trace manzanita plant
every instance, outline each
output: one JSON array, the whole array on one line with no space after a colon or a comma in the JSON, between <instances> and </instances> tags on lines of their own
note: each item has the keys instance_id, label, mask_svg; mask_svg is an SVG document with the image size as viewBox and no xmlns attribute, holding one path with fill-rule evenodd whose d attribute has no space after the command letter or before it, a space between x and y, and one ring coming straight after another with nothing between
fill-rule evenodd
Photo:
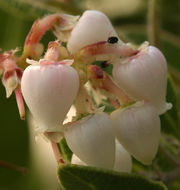
<instances>
[{"instance_id":1,"label":"manzanita plant","mask_svg":"<svg viewBox=\"0 0 180 190\"><path fill-rule=\"evenodd\" d=\"M91 189L102 189L89 175L94 172L98 175L107 180L108 171L112 170L113 182L117 177L117 189L124 189L132 189L133 178L134 174L130 174L132 170L132 158L144 165L151 165L157 153L161 136L160 132L161 128L160 116L168 111L172 106L171 102L166 102L167 78L167 65L166 60L162 52L157 48L145 42L138 47L130 43L126 43L119 37L107 16L101 12L93 10L87 10L80 17L63 14L51 14L35 21L25 41L24 48L21 56L16 55L17 49L4 52L0 54L0 70L2 77L2 82L6 90L7 97L15 93L18 107L21 119L25 119L25 115L24 100L36 123L36 135L42 135L50 142L59 166L58 174L62 187L66 189L78 189L72 185L79 182L79 177L69 180L64 176L76 173L76 169L84 174L83 183L91 181L96 188L88 188ZM135 177L143 189L151 187L158 189L166 189L166 187L160 183L150 181L145 178L140 176ZM44 54L44 46L39 42L47 30L52 30L58 40L49 42L47 49ZM73 153L72 159L64 159L59 142L65 139L66 145ZM64 124L65 117L73 104L76 109L76 116L73 117L71 122ZM109 104L113 107L112 111L106 112L106 105L103 105L103 97L109 100ZM106 72L106 67L112 67L112 72ZM87 189L83 185L80 189ZM80 167L74 165L76 165L83 165ZM106 189L111 185L107 185Z\"/></svg>"}]
</instances>

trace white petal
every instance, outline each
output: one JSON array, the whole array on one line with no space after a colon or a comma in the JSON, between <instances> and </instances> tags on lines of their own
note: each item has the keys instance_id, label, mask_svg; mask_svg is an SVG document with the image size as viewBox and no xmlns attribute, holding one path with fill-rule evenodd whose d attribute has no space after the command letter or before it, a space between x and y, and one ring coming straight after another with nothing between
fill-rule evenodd
<instances>
[{"instance_id":1,"label":"white petal","mask_svg":"<svg viewBox=\"0 0 180 190\"><path fill-rule=\"evenodd\" d=\"M117 110L112 113L111 117L113 121L113 128L114 126L116 136L119 141L130 154L132 155L138 160L144 164L151 164L151 163L157 152L159 143L160 135L160 120L158 115L155 109L152 105L146 103L143 105L139 105L139 106L136 104L126 108Z\"/></svg>"},{"instance_id":2,"label":"white petal","mask_svg":"<svg viewBox=\"0 0 180 190\"><path fill-rule=\"evenodd\" d=\"M80 18L77 24L72 31L69 39L67 45L68 50L73 54L74 54L80 50L82 48L86 46L100 41L104 41L108 40L108 38L112 36L116 36L117 38L117 34L114 29L110 21L107 17L106 15L101 12L93 10L88 10L87 12L86 10ZM120 44L121 43L123 42L119 40Z\"/></svg>"},{"instance_id":3,"label":"white petal","mask_svg":"<svg viewBox=\"0 0 180 190\"><path fill-rule=\"evenodd\" d=\"M86 166L86 164L81 160L74 154L73 154L71 162L71 164L83 165Z\"/></svg>"},{"instance_id":4,"label":"white petal","mask_svg":"<svg viewBox=\"0 0 180 190\"><path fill-rule=\"evenodd\" d=\"M132 162L130 154L126 151L122 145L116 140L116 146L115 157L114 170L120 172L129 172L127 173L131 172L132 166ZM71 162L73 164L82 165L86 166L88 164L86 164L81 160L74 154L73 154Z\"/></svg>"},{"instance_id":5,"label":"white petal","mask_svg":"<svg viewBox=\"0 0 180 190\"><path fill-rule=\"evenodd\" d=\"M71 67L66 65L31 65L25 69L22 79L21 83L22 91L24 98L32 114L37 122L39 128L37 129L41 132L46 132L44 131L53 132L62 131L62 126L61 128L62 123L76 96L78 90L79 84L79 80L77 72Z\"/></svg>"},{"instance_id":6,"label":"white petal","mask_svg":"<svg viewBox=\"0 0 180 190\"><path fill-rule=\"evenodd\" d=\"M88 116L77 122L67 127L64 134L67 141L67 143L73 152L84 162L88 165L92 166L112 169L113 168L115 153L115 143L111 120L107 114L103 113L96 113L96 114L89 116Z\"/></svg>"},{"instance_id":7,"label":"white petal","mask_svg":"<svg viewBox=\"0 0 180 190\"><path fill-rule=\"evenodd\" d=\"M130 155L129 152L127 152L123 146L117 141L116 142L116 150L115 157L114 170L118 171L119 172L126 172L130 173L132 168L132 160Z\"/></svg>"},{"instance_id":8,"label":"white petal","mask_svg":"<svg viewBox=\"0 0 180 190\"><path fill-rule=\"evenodd\" d=\"M167 106L165 98L166 98L167 78L167 66L166 61L162 53L156 48L152 46L145 47L141 52L136 55L125 60L124 64L120 63L115 64L113 68L113 76L115 80L120 87L125 90L127 94L135 100L142 100L150 101L157 109L159 114L163 113L167 110Z\"/></svg>"}]
</instances>

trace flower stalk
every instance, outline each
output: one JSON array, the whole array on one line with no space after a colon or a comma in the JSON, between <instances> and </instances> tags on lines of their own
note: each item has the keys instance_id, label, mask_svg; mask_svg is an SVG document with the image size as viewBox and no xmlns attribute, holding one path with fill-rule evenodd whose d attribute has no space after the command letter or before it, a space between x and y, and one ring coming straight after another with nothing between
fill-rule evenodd
<instances>
[{"instance_id":1,"label":"flower stalk","mask_svg":"<svg viewBox=\"0 0 180 190\"><path fill-rule=\"evenodd\" d=\"M160 35L159 37L160 31L159 33L161 24L160 21L160 1L162 0L149 0L148 3L148 16L147 20L148 22L147 27L148 35L148 39L150 43L151 44L157 47L161 46L160 45Z\"/></svg>"}]
</instances>

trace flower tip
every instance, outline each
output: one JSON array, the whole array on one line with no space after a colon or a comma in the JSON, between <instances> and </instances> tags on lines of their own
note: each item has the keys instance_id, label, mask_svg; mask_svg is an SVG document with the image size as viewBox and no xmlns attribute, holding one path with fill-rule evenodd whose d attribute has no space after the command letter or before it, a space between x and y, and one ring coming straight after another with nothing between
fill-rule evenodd
<instances>
[{"instance_id":1,"label":"flower tip","mask_svg":"<svg viewBox=\"0 0 180 190\"><path fill-rule=\"evenodd\" d=\"M25 120L25 113L20 113L20 118L21 120Z\"/></svg>"},{"instance_id":2,"label":"flower tip","mask_svg":"<svg viewBox=\"0 0 180 190\"><path fill-rule=\"evenodd\" d=\"M159 115L161 115L168 111L172 109L173 105L172 103L165 103L163 108L159 110Z\"/></svg>"},{"instance_id":3,"label":"flower tip","mask_svg":"<svg viewBox=\"0 0 180 190\"><path fill-rule=\"evenodd\" d=\"M166 109L167 111L171 109L172 109L173 106L172 103L166 103Z\"/></svg>"},{"instance_id":4,"label":"flower tip","mask_svg":"<svg viewBox=\"0 0 180 190\"><path fill-rule=\"evenodd\" d=\"M11 95L13 91L14 90L8 89L6 87L6 98L9 98Z\"/></svg>"}]
</instances>

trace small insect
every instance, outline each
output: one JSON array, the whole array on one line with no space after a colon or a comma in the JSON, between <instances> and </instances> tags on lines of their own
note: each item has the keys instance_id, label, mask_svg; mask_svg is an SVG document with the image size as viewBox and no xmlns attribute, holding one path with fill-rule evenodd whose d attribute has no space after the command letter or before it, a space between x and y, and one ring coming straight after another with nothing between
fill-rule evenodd
<instances>
[{"instance_id":1,"label":"small insect","mask_svg":"<svg viewBox=\"0 0 180 190\"><path fill-rule=\"evenodd\" d=\"M118 42L118 38L114 36L108 38L108 43L113 44Z\"/></svg>"},{"instance_id":2,"label":"small insect","mask_svg":"<svg viewBox=\"0 0 180 190\"><path fill-rule=\"evenodd\" d=\"M100 68L105 68L109 66L110 65L106 62L108 61L104 61L102 62L101 62L100 66L102 67Z\"/></svg>"}]
</instances>

